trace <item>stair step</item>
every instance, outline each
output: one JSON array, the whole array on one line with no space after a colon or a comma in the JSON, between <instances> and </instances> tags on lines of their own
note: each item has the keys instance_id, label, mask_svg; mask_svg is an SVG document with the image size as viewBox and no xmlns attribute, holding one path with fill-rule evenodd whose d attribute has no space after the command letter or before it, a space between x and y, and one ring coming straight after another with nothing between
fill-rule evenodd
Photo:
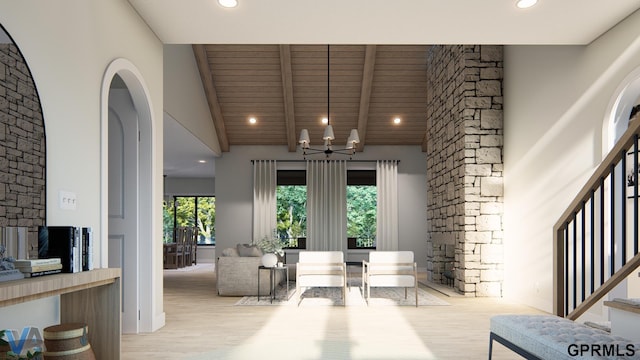
<instances>
[{"instance_id":1,"label":"stair step","mask_svg":"<svg viewBox=\"0 0 640 360\"><path fill-rule=\"evenodd\" d=\"M611 301L604 301L604 305L609 307L640 314L640 299L638 298L622 299L624 298L616 298Z\"/></svg>"},{"instance_id":2,"label":"stair step","mask_svg":"<svg viewBox=\"0 0 640 360\"><path fill-rule=\"evenodd\" d=\"M640 298L631 298L627 299L619 298L614 298L613 301L629 305L633 307L635 307L640 308Z\"/></svg>"},{"instance_id":3,"label":"stair step","mask_svg":"<svg viewBox=\"0 0 640 360\"><path fill-rule=\"evenodd\" d=\"M597 329L610 333L611 331L611 323L609 322L597 322L587 321L583 323L585 324L584 325Z\"/></svg>"},{"instance_id":4,"label":"stair step","mask_svg":"<svg viewBox=\"0 0 640 360\"><path fill-rule=\"evenodd\" d=\"M640 323L640 299L626 299L616 298L611 301L605 301L604 305L610 307L611 333L613 335L620 336L630 340L640 342L640 332L638 332L638 323Z\"/></svg>"}]
</instances>

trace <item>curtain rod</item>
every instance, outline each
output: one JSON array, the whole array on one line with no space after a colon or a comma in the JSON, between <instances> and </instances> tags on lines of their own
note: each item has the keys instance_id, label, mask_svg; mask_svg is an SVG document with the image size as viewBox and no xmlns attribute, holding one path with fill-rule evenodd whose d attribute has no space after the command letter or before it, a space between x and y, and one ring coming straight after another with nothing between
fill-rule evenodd
<instances>
[{"instance_id":1,"label":"curtain rod","mask_svg":"<svg viewBox=\"0 0 640 360\"><path fill-rule=\"evenodd\" d=\"M347 160L348 162L353 163L375 163L379 161L395 161L400 164L400 160ZM278 162L293 163L303 163L309 161L313 161L311 160L274 160ZM270 159L255 159L249 161L253 164L256 161L261 161L268 160ZM319 161L338 161L336 160L330 160L322 159Z\"/></svg>"}]
</instances>

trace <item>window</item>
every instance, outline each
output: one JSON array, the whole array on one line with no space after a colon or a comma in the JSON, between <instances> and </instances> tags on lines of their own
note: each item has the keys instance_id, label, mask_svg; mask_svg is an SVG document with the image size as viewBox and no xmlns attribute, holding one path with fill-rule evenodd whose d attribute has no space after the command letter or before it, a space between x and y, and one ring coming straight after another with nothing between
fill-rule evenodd
<instances>
[{"instance_id":1,"label":"window","mask_svg":"<svg viewBox=\"0 0 640 360\"><path fill-rule=\"evenodd\" d=\"M174 229L178 227L198 227L198 245L215 245L215 197L211 197L205 196L201 197L197 196L175 196L173 202L165 201L163 205L163 240L165 243L174 242Z\"/></svg>"},{"instance_id":2,"label":"window","mask_svg":"<svg viewBox=\"0 0 640 360\"><path fill-rule=\"evenodd\" d=\"M347 243L349 249L376 249L376 244L377 199L376 174L376 170L349 170L347 173Z\"/></svg>"},{"instance_id":3,"label":"window","mask_svg":"<svg viewBox=\"0 0 640 360\"><path fill-rule=\"evenodd\" d=\"M376 243L377 199L376 170L347 170L347 244L349 249L376 249ZM289 248L305 248L306 236L306 205L307 201L306 170L279 170L277 176L277 230L280 238L289 240Z\"/></svg>"},{"instance_id":4,"label":"window","mask_svg":"<svg viewBox=\"0 0 640 360\"><path fill-rule=\"evenodd\" d=\"M174 201L169 200L165 199L163 202L163 243L170 243L174 242L174 216L175 210Z\"/></svg>"},{"instance_id":5,"label":"window","mask_svg":"<svg viewBox=\"0 0 640 360\"><path fill-rule=\"evenodd\" d=\"M277 188L276 192L277 204L277 230L279 238L288 240L289 244L288 248L306 248L306 207L307 199L306 172L303 170L279 170L277 177Z\"/></svg>"}]
</instances>

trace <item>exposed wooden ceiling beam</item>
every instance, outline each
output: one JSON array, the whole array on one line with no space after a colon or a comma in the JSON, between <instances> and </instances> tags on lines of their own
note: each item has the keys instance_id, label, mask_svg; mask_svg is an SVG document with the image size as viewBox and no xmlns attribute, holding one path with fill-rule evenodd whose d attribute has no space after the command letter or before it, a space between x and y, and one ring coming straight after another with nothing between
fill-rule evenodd
<instances>
[{"instance_id":1,"label":"exposed wooden ceiling beam","mask_svg":"<svg viewBox=\"0 0 640 360\"><path fill-rule=\"evenodd\" d=\"M209 65L206 49L205 45L193 45L193 50L202 82L212 118L222 152L229 152L229 143L221 108L213 81Z\"/></svg>"},{"instance_id":2,"label":"exposed wooden ceiling beam","mask_svg":"<svg viewBox=\"0 0 640 360\"><path fill-rule=\"evenodd\" d=\"M372 86L376 54L376 45L366 45L365 60L363 68L363 73L361 90L359 111L358 120L358 133L360 138L360 142L357 147L357 151L363 151L366 141L366 135Z\"/></svg>"},{"instance_id":3,"label":"exposed wooden ceiling beam","mask_svg":"<svg viewBox=\"0 0 640 360\"><path fill-rule=\"evenodd\" d=\"M291 57L290 45L280 45L280 62L282 81L284 110L285 120L286 135L289 152L295 152L297 147L296 136L294 105L293 91L292 78Z\"/></svg>"}]
</instances>

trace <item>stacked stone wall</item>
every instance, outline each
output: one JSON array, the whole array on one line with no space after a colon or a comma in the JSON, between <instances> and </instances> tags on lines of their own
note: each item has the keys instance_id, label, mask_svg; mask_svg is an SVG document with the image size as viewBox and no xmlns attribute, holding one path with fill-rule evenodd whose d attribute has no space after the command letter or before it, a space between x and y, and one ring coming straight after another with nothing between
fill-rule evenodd
<instances>
[{"instance_id":1,"label":"stacked stone wall","mask_svg":"<svg viewBox=\"0 0 640 360\"><path fill-rule=\"evenodd\" d=\"M455 260L455 253L462 253L457 244L464 239L465 218L464 213L464 125L463 116L465 84L463 62L464 50L463 46L432 46L428 55L428 94L427 109L428 117L427 176L428 198L427 214L430 227L428 242L428 271L431 281L443 282L443 272L450 269Z\"/></svg>"},{"instance_id":2,"label":"stacked stone wall","mask_svg":"<svg viewBox=\"0 0 640 360\"><path fill-rule=\"evenodd\" d=\"M430 50L429 65L429 78L427 159L428 217L429 230L428 247L428 268L430 279L437 282L442 281L442 273L449 263L455 268L455 289L468 296L500 296L502 291L503 270L502 227L503 201L503 170L502 149L503 145L502 90L503 62L501 46L460 45L456 46L435 46Z\"/></svg>"},{"instance_id":3,"label":"stacked stone wall","mask_svg":"<svg viewBox=\"0 0 640 360\"><path fill-rule=\"evenodd\" d=\"M17 47L12 44L0 44L0 227L28 227L30 256L37 256L37 226L45 224L46 211L45 206L45 139L44 124L38 95L28 68Z\"/></svg>"},{"instance_id":4,"label":"stacked stone wall","mask_svg":"<svg viewBox=\"0 0 640 360\"><path fill-rule=\"evenodd\" d=\"M502 90L503 64L502 46L470 46L465 46L465 108L464 112L465 132L465 172L464 176L465 192L465 231L463 252L461 258L461 267L464 271L464 292L478 296L500 296L502 292L503 268L503 234L502 230L503 200L503 98Z\"/></svg>"}]
</instances>

